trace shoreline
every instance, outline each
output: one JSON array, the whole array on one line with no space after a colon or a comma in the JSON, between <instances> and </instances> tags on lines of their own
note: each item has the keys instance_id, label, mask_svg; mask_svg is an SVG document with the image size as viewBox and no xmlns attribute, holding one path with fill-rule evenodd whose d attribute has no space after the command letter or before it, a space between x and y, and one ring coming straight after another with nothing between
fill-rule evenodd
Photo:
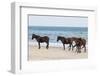
<instances>
[{"instance_id":1,"label":"shoreline","mask_svg":"<svg viewBox=\"0 0 100 76\"><path fill-rule=\"evenodd\" d=\"M47 49L43 46L42 45L40 49L39 50L37 45L33 46L35 45L29 45L29 61L34 60L54 60L58 59L56 60L65 59L84 59L88 58L88 50L85 54L83 50L82 49L82 53L76 53L74 49L74 51L68 51L68 50L67 46L65 50L63 50L63 47L54 47L50 46L49 49Z\"/></svg>"},{"instance_id":2,"label":"shoreline","mask_svg":"<svg viewBox=\"0 0 100 76\"><path fill-rule=\"evenodd\" d=\"M63 48L63 44L60 42L56 43L49 43L49 47L59 47ZM28 46L38 46L38 43L33 41L29 41ZM45 43L41 43L42 48L43 47L46 47L47 44ZM65 44L65 47L68 47L69 45L70 44ZM86 41L87 45L86 43L86 48L88 48L88 43Z\"/></svg>"}]
</instances>

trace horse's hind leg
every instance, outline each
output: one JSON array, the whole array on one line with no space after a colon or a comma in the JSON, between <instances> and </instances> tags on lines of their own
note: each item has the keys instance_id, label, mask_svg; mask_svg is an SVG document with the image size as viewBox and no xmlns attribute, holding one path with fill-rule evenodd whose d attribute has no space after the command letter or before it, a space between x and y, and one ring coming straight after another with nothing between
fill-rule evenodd
<instances>
[{"instance_id":1,"label":"horse's hind leg","mask_svg":"<svg viewBox=\"0 0 100 76\"><path fill-rule=\"evenodd\" d=\"M76 51L75 52L79 51L78 50L78 46L76 46Z\"/></svg>"},{"instance_id":2,"label":"horse's hind leg","mask_svg":"<svg viewBox=\"0 0 100 76\"><path fill-rule=\"evenodd\" d=\"M74 47L72 44L72 52Z\"/></svg>"},{"instance_id":3,"label":"horse's hind leg","mask_svg":"<svg viewBox=\"0 0 100 76\"><path fill-rule=\"evenodd\" d=\"M40 42L38 42L39 49L38 47L39 50L40 48Z\"/></svg>"},{"instance_id":4,"label":"horse's hind leg","mask_svg":"<svg viewBox=\"0 0 100 76\"><path fill-rule=\"evenodd\" d=\"M63 44L63 47L65 51L65 44Z\"/></svg>"},{"instance_id":5,"label":"horse's hind leg","mask_svg":"<svg viewBox=\"0 0 100 76\"><path fill-rule=\"evenodd\" d=\"M49 48L49 44L48 42L46 48L48 49Z\"/></svg>"},{"instance_id":6,"label":"horse's hind leg","mask_svg":"<svg viewBox=\"0 0 100 76\"><path fill-rule=\"evenodd\" d=\"M86 46L84 46L84 52L86 52Z\"/></svg>"}]
</instances>

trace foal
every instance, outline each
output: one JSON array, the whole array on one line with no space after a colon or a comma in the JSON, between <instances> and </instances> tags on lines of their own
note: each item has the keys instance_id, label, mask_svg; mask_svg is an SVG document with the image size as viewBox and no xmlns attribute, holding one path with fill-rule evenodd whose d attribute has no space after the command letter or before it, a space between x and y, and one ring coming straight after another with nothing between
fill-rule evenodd
<instances>
[{"instance_id":1,"label":"foal","mask_svg":"<svg viewBox=\"0 0 100 76\"><path fill-rule=\"evenodd\" d=\"M40 43L44 43L44 42L48 45L46 47L48 50L49 46L49 37L48 36L44 36L42 37L38 35L32 34L32 40L35 38L37 41L39 46L39 50L41 48L40 45Z\"/></svg>"}]
</instances>

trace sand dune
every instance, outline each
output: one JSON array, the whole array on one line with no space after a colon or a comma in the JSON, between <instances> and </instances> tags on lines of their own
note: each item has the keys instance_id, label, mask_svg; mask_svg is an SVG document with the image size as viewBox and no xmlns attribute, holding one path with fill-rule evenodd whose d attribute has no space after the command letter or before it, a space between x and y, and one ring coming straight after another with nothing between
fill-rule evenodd
<instances>
[{"instance_id":1,"label":"sand dune","mask_svg":"<svg viewBox=\"0 0 100 76\"><path fill-rule=\"evenodd\" d=\"M68 51L68 49L66 46L66 50L62 50L64 49L60 47L54 47L50 46L49 49L46 49L46 48L42 46L41 49L37 49L39 48L36 46L29 45L29 60L45 60L52 59L50 60L57 59L79 59L88 58L88 53L86 52L85 54L83 50L82 49L82 53L76 53L74 49L74 51Z\"/></svg>"}]
</instances>

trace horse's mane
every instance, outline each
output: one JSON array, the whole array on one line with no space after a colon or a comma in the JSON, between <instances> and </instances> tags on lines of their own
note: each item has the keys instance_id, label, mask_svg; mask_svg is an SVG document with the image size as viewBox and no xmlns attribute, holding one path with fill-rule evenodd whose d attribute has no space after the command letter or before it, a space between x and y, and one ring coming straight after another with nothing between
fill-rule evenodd
<instances>
[{"instance_id":1,"label":"horse's mane","mask_svg":"<svg viewBox=\"0 0 100 76\"><path fill-rule=\"evenodd\" d=\"M57 36L60 38L66 38L63 36Z\"/></svg>"}]
</instances>

